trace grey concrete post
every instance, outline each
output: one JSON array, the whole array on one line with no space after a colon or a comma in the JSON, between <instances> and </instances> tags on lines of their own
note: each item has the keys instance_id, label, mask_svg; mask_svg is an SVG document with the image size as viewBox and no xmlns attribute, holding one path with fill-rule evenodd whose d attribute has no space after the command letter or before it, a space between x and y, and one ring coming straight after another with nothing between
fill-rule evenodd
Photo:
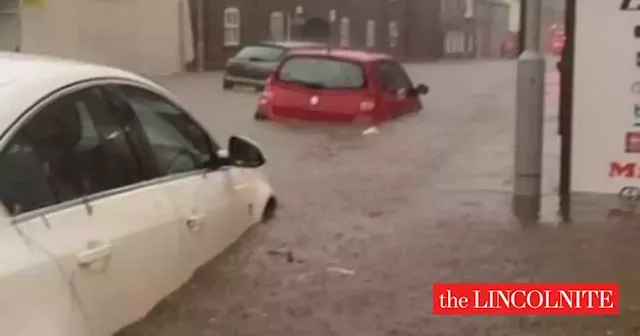
<instances>
[{"instance_id":1,"label":"grey concrete post","mask_svg":"<svg viewBox=\"0 0 640 336\"><path fill-rule=\"evenodd\" d=\"M524 50L517 61L517 85L515 139L513 205L517 217L537 222L540 207L543 143L544 101L545 59L544 55L541 51L541 22L542 0L526 0Z\"/></svg>"}]
</instances>

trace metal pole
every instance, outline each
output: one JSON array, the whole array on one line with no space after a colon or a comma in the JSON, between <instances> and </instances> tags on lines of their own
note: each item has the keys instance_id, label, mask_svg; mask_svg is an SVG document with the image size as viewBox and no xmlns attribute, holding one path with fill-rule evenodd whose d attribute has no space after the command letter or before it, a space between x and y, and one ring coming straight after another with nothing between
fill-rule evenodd
<instances>
[{"instance_id":1,"label":"metal pole","mask_svg":"<svg viewBox=\"0 0 640 336\"><path fill-rule=\"evenodd\" d=\"M286 17L286 39L287 41L291 41L292 33L292 23L291 25L292 16L290 12L288 11L287 10Z\"/></svg>"},{"instance_id":2,"label":"metal pole","mask_svg":"<svg viewBox=\"0 0 640 336\"><path fill-rule=\"evenodd\" d=\"M541 50L541 22L542 0L526 0L525 29L526 33L524 51L519 57L517 67L517 84L515 138L515 151L513 203L516 216L521 220L534 222L538 220L540 205L542 165L543 135L545 59Z\"/></svg>"},{"instance_id":3,"label":"metal pole","mask_svg":"<svg viewBox=\"0 0 640 336\"><path fill-rule=\"evenodd\" d=\"M565 31L566 43L562 52L560 67L560 74L561 78L560 87L560 128L561 140L560 175L559 191L560 201L560 212L563 222L567 223L571 223L571 164L573 105L572 99L573 91L573 77L575 42L575 21L577 0L567 0L565 8Z\"/></svg>"},{"instance_id":4,"label":"metal pole","mask_svg":"<svg viewBox=\"0 0 640 336\"><path fill-rule=\"evenodd\" d=\"M205 9L204 0L196 0L197 6L196 13L197 11L197 55L196 59L197 65L197 70L200 72L204 72L205 44L205 39L204 35L205 31L205 24L204 26L205 15L204 13Z\"/></svg>"},{"instance_id":5,"label":"metal pole","mask_svg":"<svg viewBox=\"0 0 640 336\"><path fill-rule=\"evenodd\" d=\"M519 15L519 23L520 29L519 27L518 42L518 55L522 54L525 49L525 44L526 26L525 21L526 23L526 4L529 0L520 0Z\"/></svg>"}]
</instances>

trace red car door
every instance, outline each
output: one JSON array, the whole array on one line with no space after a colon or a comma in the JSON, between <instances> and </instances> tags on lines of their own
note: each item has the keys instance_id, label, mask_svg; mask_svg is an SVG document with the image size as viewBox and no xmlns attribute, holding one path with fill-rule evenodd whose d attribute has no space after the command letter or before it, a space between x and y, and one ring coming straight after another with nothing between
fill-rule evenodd
<instances>
[{"instance_id":1,"label":"red car door","mask_svg":"<svg viewBox=\"0 0 640 336\"><path fill-rule=\"evenodd\" d=\"M377 63L374 70L375 74L381 94L379 101L382 109L388 118L394 118L404 114L416 112L423 108L418 95L412 93L414 87L409 77L402 67L398 62L391 60L385 60Z\"/></svg>"}]
</instances>

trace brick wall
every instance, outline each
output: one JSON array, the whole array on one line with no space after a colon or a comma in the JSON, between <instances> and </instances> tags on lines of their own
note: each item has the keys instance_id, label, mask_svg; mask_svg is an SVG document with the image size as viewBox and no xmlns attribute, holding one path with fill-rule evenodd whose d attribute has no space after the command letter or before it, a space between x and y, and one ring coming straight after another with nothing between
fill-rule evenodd
<instances>
[{"instance_id":1,"label":"brick wall","mask_svg":"<svg viewBox=\"0 0 640 336\"><path fill-rule=\"evenodd\" d=\"M331 35L330 42L338 45L340 40L340 22L343 17L349 19L349 47L375 50L391 54L401 59L423 60L440 58L442 54L442 32L440 28L440 0L268 0L205 0L205 68L210 69L219 69L224 65L225 61L244 45L270 39L270 18L272 12L279 11L284 14L285 26L291 25L291 32L293 39L306 39L301 35L302 29L294 21L297 7L301 7L303 12L299 16L301 21L315 19L326 20L329 24ZM231 7L237 8L240 13L240 44L236 46L224 46L224 10ZM375 45L368 48L366 44L367 28L367 21L375 22ZM389 30L389 22L397 22L398 37L396 43L392 45ZM192 9L194 35L197 42L197 13ZM337 19L333 22L329 22L330 10L335 10ZM190 0L193 8L198 0Z\"/></svg>"}]
</instances>

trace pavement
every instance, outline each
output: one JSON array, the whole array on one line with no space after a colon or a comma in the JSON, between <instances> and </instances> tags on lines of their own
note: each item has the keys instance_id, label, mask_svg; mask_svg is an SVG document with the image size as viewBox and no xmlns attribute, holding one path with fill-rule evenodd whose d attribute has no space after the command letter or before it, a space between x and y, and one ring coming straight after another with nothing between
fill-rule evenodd
<instances>
[{"instance_id":1,"label":"pavement","mask_svg":"<svg viewBox=\"0 0 640 336\"><path fill-rule=\"evenodd\" d=\"M187 74L158 80L176 93L205 123L217 140L223 143L230 134L248 135L261 143L269 159L267 172L282 203L274 221L254 227L226 252L196 273L193 280L158 306L146 318L122 331L118 336L239 335L247 336L330 335L360 336L503 335L541 336L640 335L640 268L634 266L640 251L640 227L634 222L617 220L576 222L561 226L555 217L559 143L557 131L558 75L550 62L547 78L543 223L523 226L512 217L510 206L512 175L516 64L512 61L406 65L414 81L430 85L431 91L424 99L426 111L381 126L376 134L363 135L363 127L298 126L256 122L251 118L258 98L254 93L221 92L220 74ZM431 286L434 282L618 282L621 288L620 316L573 317L433 316Z\"/></svg>"}]
</instances>

